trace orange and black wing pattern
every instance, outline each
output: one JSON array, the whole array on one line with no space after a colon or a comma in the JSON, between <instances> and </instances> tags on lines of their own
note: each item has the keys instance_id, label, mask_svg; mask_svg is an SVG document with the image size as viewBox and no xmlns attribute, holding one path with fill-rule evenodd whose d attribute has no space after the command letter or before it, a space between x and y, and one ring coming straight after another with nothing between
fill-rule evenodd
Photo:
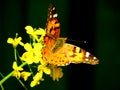
<instances>
[{"instance_id":1,"label":"orange and black wing pattern","mask_svg":"<svg viewBox=\"0 0 120 90\"><path fill-rule=\"evenodd\" d=\"M54 6L52 5L54 4L50 4L50 5L48 9L48 15L47 19L46 28L45 27L46 31L46 34L44 38L44 43L46 47L43 52L45 53L43 54L49 53L51 50L53 46L54 46L58 39L60 35L60 23L58 19L58 13L57 15L56 10Z\"/></svg>"}]
</instances>

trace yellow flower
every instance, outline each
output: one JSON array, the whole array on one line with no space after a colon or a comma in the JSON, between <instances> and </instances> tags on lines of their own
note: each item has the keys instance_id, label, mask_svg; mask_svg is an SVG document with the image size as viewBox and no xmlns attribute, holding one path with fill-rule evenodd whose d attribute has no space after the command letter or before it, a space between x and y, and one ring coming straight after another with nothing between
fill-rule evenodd
<instances>
[{"instance_id":1,"label":"yellow flower","mask_svg":"<svg viewBox=\"0 0 120 90\"><path fill-rule=\"evenodd\" d=\"M42 43L34 43L34 47L33 51L34 49L34 54L38 56L39 55L43 56L42 55L41 53L43 48L43 47Z\"/></svg>"},{"instance_id":2,"label":"yellow flower","mask_svg":"<svg viewBox=\"0 0 120 90\"><path fill-rule=\"evenodd\" d=\"M51 72L50 68L46 67L46 65L39 65L38 67L38 71L41 71L45 73L46 74L50 74Z\"/></svg>"},{"instance_id":3,"label":"yellow flower","mask_svg":"<svg viewBox=\"0 0 120 90\"><path fill-rule=\"evenodd\" d=\"M24 45L24 49L27 51L32 51L32 47L31 44L27 43Z\"/></svg>"},{"instance_id":4,"label":"yellow flower","mask_svg":"<svg viewBox=\"0 0 120 90\"><path fill-rule=\"evenodd\" d=\"M47 74L50 74L51 72L50 68L46 67L46 65L39 65L38 68L38 72L37 73L33 78L33 80L30 85L32 87L36 86L37 85L41 83L39 82L45 80L41 77L43 77L43 72Z\"/></svg>"},{"instance_id":5,"label":"yellow flower","mask_svg":"<svg viewBox=\"0 0 120 90\"><path fill-rule=\"evenodd\" d=\"M21 76L24 80L25 82L31 74L30 72L23 71L22 73L21 71Z\"/></svg>"},{"instance_id":6,"label":"yellow flower","mask_svg":"<svg viewBox=\"0 0 120 90\"><path fill-rule=\"evenodd\" d=\"M27 33L30 34L32 34L34 31L32 27L30 26L26 26L25 28Z\"/></svg>"},{"instance_id":7,"label":"yellow flower","mask_svg":"<svg viewBox=\"0 0 120 90\"><path fill-rule=\"evenodd\" d=\"M21 58L22 60L27 62L29 64L35 63L39 63L42 59L42 54L41 53L42 49L42 45L39 43L34 43L34 45L32 48L31 44L27 43L24 45L24 47L27 52L23 53L22 57Z\"/></svg>"},{"instance_id":8,"label":"yellow flower","mask_svg":"<svg viewBox=\"0 0 120 90\"><path fill-rule=\"evenodd\" d=\"M45 80L42 78L43 74L43 73L44 72L40 71L38 72L37 73L33 78L33 80L30 84L31 87L33 87L39 84L41 83L39 82Z\"/></svg>"},{"instance_id":9,"label":"yellow flower","mask_svg":"<svg viewBox=\"0 0 120 90\"><path fill-rule=\"evenodd\" d=\"M53 79L54 80L60 81L59 80L60 77L61 79L63 75L62 68L58 68L57 66L51 66L52 71L50 75Z\"/></svg>"},{"instance_id":10,"label":"yellow flower","mask_svg":"<svg viewBox=\"0 0 120 90\"><path fill-rule=\"evenodd\" d=\"M23 69L22 67L18 67L16 62L14 60L13 65L14 66L12 66L14 70L14 72L13 76L17 77L15 78L20 78L21 74L20 71L24 70Z\"/></svg>"},{"instance_id":11,"label":"yellow flower","mask_svg":"<svg viewBox=\"0 0 120 90\"><path fill-rule=\"evenodd\" d=\"M34 59L33 54L32 52L27 52L23 53L23 54L21 58L21 60L25 61L27 64L31 64L35 61L32 60Z\"/></svg>"},{"instance_id":12,"label":"yellow flower","mask_svg":"<svg viewBox=\"0 0 120 90\"><path fill-rule=\"evenodd\" d=\"M45 36L46 33L44 29L40 28L39 29L33 29L31 26L27 26L25 28L27 33L32 36L33 38L35 38L37 41L40 41L42 37L43 38L43 36ZM41 37L38 36L41 35ZM40 39L40 40L39 40Z\"/></svg>"},{"instance_id":13,"label":"yellow flower","mask_svg":"<svg viewBox=\"0 0 120 90\"><path fill-rule=\"evenodd\" d=\"M8 38L7 43L12 44L15 49L19 43L21 46L24 46L24 43L21 42L22 38L23 37L17 37L18 35L17 33L16 36L13 40L13 38Z\"/></svg>"},{"instance_id":14,"label":"yellow flower","mask_svg":"<svg viewBox=\"0 0 120 90\"><path fill-rule=\"evenodd\" d=\"M24 47L27 52L23 53L22 57L21 58L22 60L28 62L26 63L31 64L35 61L33 61L34 58L33 49L31 45L32 44L26 43L24 46Z\"/></svg>"}]
</instances>

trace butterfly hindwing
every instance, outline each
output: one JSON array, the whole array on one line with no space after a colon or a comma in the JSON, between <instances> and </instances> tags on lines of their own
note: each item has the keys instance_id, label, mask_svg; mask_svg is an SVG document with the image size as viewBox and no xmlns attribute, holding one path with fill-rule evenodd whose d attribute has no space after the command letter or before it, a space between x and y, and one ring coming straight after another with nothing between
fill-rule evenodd
<instances>
[{"instance_id":1,"label":"butterfly hindwing","mask_svg":"<svg viewBox=\"0 0 120 90\"><path fill-rule=\"evenodd\" d=\"M93 65L98 64L98 60L95 56L81 48L77 46L71 44L65 43L64 43L61 49L60 47L59 50L58 49L55 53L51 53L49 57L48 55L49 58L47 59L49 63L54 65L61 66L65 66L70 64L71 63L75 63L76 64L80 63L84 63Z\"/></svg>"}]
</instances>

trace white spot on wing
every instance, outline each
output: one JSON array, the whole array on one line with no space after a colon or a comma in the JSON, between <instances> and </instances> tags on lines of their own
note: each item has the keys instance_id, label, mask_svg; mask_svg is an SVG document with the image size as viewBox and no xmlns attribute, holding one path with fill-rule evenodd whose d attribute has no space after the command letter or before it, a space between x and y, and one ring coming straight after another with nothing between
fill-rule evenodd
<instances>
[{"instance_id":1,"label":"white spot on wing","mask_svg":"<svg viewBox=\"0 0 120 90\"><path fill-rule=\"evenodd\" d=\"M52 15L50 15L49 18L52 18Z\"/></svg>"},{"instance_id":2,"label":"white spot on wing","mask_svg":"<svg viewBox=\"0 0 120 90\"><path fill-rule=\"evenodd\" d=\"M55 7L53 7L52 10L55 10Z\"/></svg>"},{"instance_id":3,"label":"white spot on wing","mask_svg":"<svg viewBox=\"0 0 120 90\"><path fill-rule=\"evenodd\" d=\"M89 57L90 53L88 52L87 51L85 56L88 57Z\"/></svg>"},{"instance_id":4,"label":"white spot on wing","mask_svg":"<svg viewBox=\"0 0 120 90\"><path fill-rule=\"evenodd\" d=\"M58 16L57 12L56 14L53 15L54 18Z\"/></svg>"},{"instance_id":5,"label":"white spot on wing","mask_svg":"<svg viewBox=\"0 0 120 90\"><path fill-rule=\"evenodd\" d=\"M94 60L98 58L94 57L93 57Z\"/></svg>"}]
</instances>

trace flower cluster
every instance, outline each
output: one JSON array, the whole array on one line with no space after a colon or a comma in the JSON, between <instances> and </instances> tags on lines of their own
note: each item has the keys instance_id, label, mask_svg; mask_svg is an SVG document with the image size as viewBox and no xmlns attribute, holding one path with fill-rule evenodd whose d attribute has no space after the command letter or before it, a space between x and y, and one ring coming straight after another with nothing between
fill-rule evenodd
<instances>
[{"instance_id":1,"label":"flower cluster","mask_svg":"<svg viewBox=\"0 0 120 90\"><path fill-rule=\"evenodd\" d=\"M30 86L33 87L41 83L40 82L40 81L44 81L44 79L43 75L46 74L53 78L53 80L55 80L59 81L59 80L63 75L62 68L55 66L54 66L50 64L45 60L43 58L42 52L45 47L44 42L44 37L46 34L45 30L41 28L37 29L34 29L30 26L26 26L25 28L26 32L30 37L30 42L24 43L22 41L22 37L18 37L18 35L17 33L14 39L12 38L8 38L7 43L12 44L15 52L14 51L15 57L15 61L13 62L13 66L12 66L14 70L13 72L13 76L14 76L18 79L23 78L25 82L26 80L27 82L27 80L31 75L32 79L30 83ZM21 55L17 54L17 47L18 45L22 46L25 50L25 52ZM21 65L17 63L19 59L21 61ZM24 68L25 65L28 66L29 69Z\"/></svg>"}]
</instances>

